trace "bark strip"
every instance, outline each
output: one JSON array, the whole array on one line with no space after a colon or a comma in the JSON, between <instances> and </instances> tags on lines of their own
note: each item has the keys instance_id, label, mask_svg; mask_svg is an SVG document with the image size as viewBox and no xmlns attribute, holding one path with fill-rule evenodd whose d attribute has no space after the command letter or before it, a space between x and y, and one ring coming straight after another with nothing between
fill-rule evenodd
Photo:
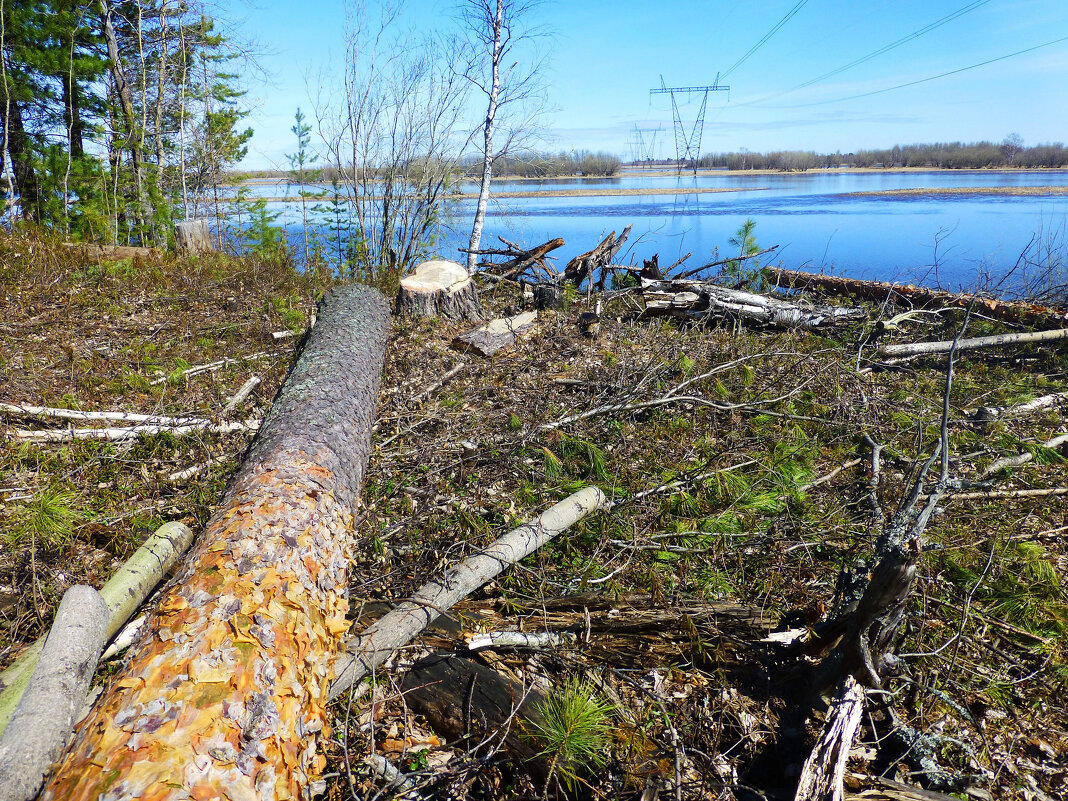
<instances>
[{"instance_id":1,"label":"bark strip","mask_svg":"<svg viewBox=\"0 0 1068 801\"><path fill-rule=\"evenodd\" d=\"M348 627L347 568L352 545L353 513L365 468L388 327L388 306L376 291L348 286L325 297L316 325L222 503L129 655L127 667L116 677L79 729L77 738L45 792L44 799L184 799L193 798L260 799L309 798L324 761L316 749L326 725L325 702L338 640Z\"/></svg>"}]
</instances>

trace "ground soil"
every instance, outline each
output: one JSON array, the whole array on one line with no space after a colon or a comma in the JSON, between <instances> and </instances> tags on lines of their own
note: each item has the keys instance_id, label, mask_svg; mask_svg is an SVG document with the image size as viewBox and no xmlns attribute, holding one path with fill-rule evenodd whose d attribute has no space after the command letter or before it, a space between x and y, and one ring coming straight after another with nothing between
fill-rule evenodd
<instances>
[{"instance_id":1,"label":"ground soil","mask_svg":"<svg viewBox=\"0 0 1068 801\"><path fill-rule=\"evenodd\" d=\"M579 333L580 296L491 360L456 350L451 343L468 325L397 318L391 335L351 587L355 618L410 593L445 567L584 485L595 484L621 505L587 519L484 589L388 666L390 678L433 650L457 650L479 629L570 630L576 638L562 648L481 653L479 662L551 695L575 679L613 710L598 742L603 762L575 766L572 796L785 798L823 716L823 703L803 691L804 666L783 666L759 640L772 630L812 626L833 608L839 571L869 556L878 532L871 517L865 434L885 445L880 500L891 512L937 437L945 360L918 360L884 369L857 355L871 324L818 333L752 330L738 323L699 325L639 317L640 300L618 293L604 305L596 339ZM905 626L894 646L908 667L886 697L908 736L886 737L885 712L874 706L852 758L846 784L857 793L884 777L981 799L1058 799L1068 784L1066 506L1058 496L947 500L931 526ZM297 337L274 339L272 332L304 329L326 277L298 274L285 264L209 257L193 263L166 258L100 262L50 243L6 236L0 242L0 401L71 408L214 416L250 374L264 381L234 417L261 418L291 362ZM0 669L45 629L66 586L100 582L164 519L203 525L252 434L151 435L126 443L29 444L18 440L15 429L58 428L58 423L6 415L0 457ZM372 798L383 785L357 755L374 750L440 797L513 798L541 796L543 787L497 743L446 743L386 682L368 699L340 703L329 749L328 798ZM998 456L1030 451L1037 458L996 480L999 491L1063 487L1063 457L1035 446L1064 430L1064 407L1021 418L974 421L970 413L1068 389L1068 351L1061 347L973 354L960 361L951 396L952 473L972 479ZM953 337L962 318L907 319L892 335L901 340ZM501 316L527 308L519 289L499 285L482 293L488 311ZM631 406L670 395L696 399L562 420L599 407ZM46 497L71 511L67 528L42 520ZM233 359L212 372L185 375L190 366ZM968 335L994 331L992 322L972 320ZM945 773L920 763L920 754L933 758ZM549 748L532 733L531 748Z\"/></svg>"}]
</instances>

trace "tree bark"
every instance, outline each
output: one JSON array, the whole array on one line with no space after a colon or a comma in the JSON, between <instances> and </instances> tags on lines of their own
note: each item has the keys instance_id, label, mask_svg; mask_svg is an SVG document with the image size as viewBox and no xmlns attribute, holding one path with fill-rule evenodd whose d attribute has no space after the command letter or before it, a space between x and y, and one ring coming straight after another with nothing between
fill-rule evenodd
<instances>
[{"instance_id":1,"label":"tree bark","mask_svg":"<svg viewBox=\"0 0 1068 801\"><path fill-rule=\"evenodd\" d=\"M195 219L176 223L174 227L176 249L180 254L189 255L196 255L214 251L207 219Z\"/></svg>"},{"instance_id":2,"label":"tree bark","mask_svg":"<svg viewBox=\"0 0 1068 801\"><path fill-rule=\"evenodd\" d=\"M491 85L488 95L487 113L483 126L484 145L483 150L483 167L479 193L469 246L467 261L467 269L470 274L475 271L478 250L487 210L492 174L493 158L493 135L501 83L500 66L503 53L502 32L505 0L496 0L495 14L492 22Z\"/></svg>"},{"instance_id":3,"label":"tree bark","mask_svg":"<svg viewBox=\"0 0 1068 801\"><path fill-rule=\"evenodd\" d=\"M12 98L8 100L9 109L6 120L8 151L12 164L12 170L23 218L29 221L39 220L40 202L40 188L38 178L33 165L28 138L24 126L20 104Z\"/></svg>"},{"instance_id":4,"label":"tree bark","mask_svg":"<svg viewBox=\"0 0 1068 801\"><path fill-rule=\"evenodd\" d=\"M316 325L253 445L196 548L168 589L123 669L79 728L74 744L45 791L44 799L142 799L146 801L186 798L270 799L308 797L310 783L325 763L315 748L327 725L325 702L339 636L348 628L347 567L352 547L353 515L365 468L388 328L388 306L376 291L349 286L329 293L322 303Z\"/></svg>"},{"instance_id":5,"label":"tree bark","mask_svg":"<svg viewBox=\"0 0 1068 801\"><path fill-rule=\"evenodd\" d=\"M462 350L472 350L484 357L490 357L499 350L514 344L518 337L532 330L537 322L537 312L525 312L512 317L495 319L476 329L460 335L454 341L454 346Z\"/></svg>"},{"instance_id":6,"label":"tree bark","mask_svg":"<svg viewBox=\"0 0 1068 801\"><path fill-rule=\"evenodd\" d=\"M48 769L65 746L76 717L84 702L104 644L108 619L108 609L102 597L91 587L79 585L69 588L64 595L28 686L0 740L0 801L31 801L36 797Z\"/></svg>"}]
</instances>

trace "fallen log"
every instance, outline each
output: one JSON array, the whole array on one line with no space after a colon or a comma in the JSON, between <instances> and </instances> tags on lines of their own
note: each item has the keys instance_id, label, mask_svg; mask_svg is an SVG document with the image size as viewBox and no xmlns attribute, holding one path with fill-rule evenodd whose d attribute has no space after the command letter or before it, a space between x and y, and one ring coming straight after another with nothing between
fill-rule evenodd
<instances>
[{"instance_id":1,"label":"fallen log","mask_svg":"<svg viewBox=\"0 0 1068 801\"><path fill-rule=\"evenodd\" d=\"M322 301L318 321L215 515L129 654L126 667L116 675L79 728L75 741L46 788L43 799L173 799L186 798L273 799L306 797L325 760L315 750L327 726L325 703L335 651L348 625L347 570L352 544L353 516L368 454L389 318L387 304L377 292L357 286L332 290Z\"/></svg>"},{"instance_id":2,"label":"fallen log","mask_svg":"<svg viewBox=\"0 0 1068 801\"><path fill-rule=\"evenodd\" d=\"M431 260L419 264L411 274L401 279L397 299L397 314L421 317L444 317L452 319L480 319L481 311L475 286L466 268L457 263L444 260Z\"/></svg>"},{"instance_id":3,"label":"fallen log","mask_svg":"<svg viewBox=\"0 0 1068 801\"><path fill-rule=\"evenodd\" d=\"M99 592L108 608L106 638L113 637L141 605L155 586L163 579L192 541L194 532L182 522L169 522L159 527L120 569L104 585ZM0 733L2 733L26 687L45 643L43 636L24 651L12 665L0 674Z\"/></svg>"},{"instance_id":4,"label":"fallen log","mask_svg":"<svg viewBox=\"0 0 1068 801\"><path fill-rule=\"evenodd\" d=\"M488 274L505 279L516 279L532 268L539 268L546 275L550 275L555 271L551 271L546 261L547 254L563 246L566 242L561 238L556 238L530 249L524 249L498 236L508 249L489 249L476 251L477 255L506 256L508 260L500 263L482 262L478 265ZM461 252L466 250L460 247Z\"/></svg>"},{"instance_id":5,"label":"fallen log","mask_svg":"<svg viewBox=\"0 0 1068 801\"><path fill-rule=\"evenodd\" d=\"M107 605L97 591L88 586L79 585L69 588L64 595L27 687L0 739L0 801L32 801L37 795L48 769L65 746L77 715L85 701L105 640L108 615Z\"/></svg>"},{"instance_id":6,"label":"fallen log","mask_svg":"<svg viewBox=\"0 0 1068 801\"><path fill-rule=\"evenodd\" d=\"M1012 333L963 339L955 343L958 351L1053 342L1068 339L1068 328L1034 332ZM954 346L954 341L944 341L881 345L875 352L877 356L898 358L923 355L949 353Z\"/></svg>"},{"instance_id":7,"label":"fallen log","mask_svg":"<svg viewBox=\"0 0 1068 801\"><path fill-rule=\"evenodd\" d=\"M152 257L159 256L161 252L153 248L144 247L113 245L78 242L66 242L62 245L69 249L83 253L91 257L121 260L139 257Z\"/></svg>"},{"instance_id":8,"label":"fallen log","mask_svg":"<svg viewBox=\"0 0 1068 801\"><path fill-rule=\"evenodd\" d=\"M765 274L772 285L803 289L814 289L830 293L847 295L876 303L883 303L890 299L904 299L914 306L967 308L975 304L975 312L1001 320L1025 323L1068 326L1068 310L1058 309L1022 302L1005 301L989 298L978 298L973 294L948 292L910 285L815 274L774 267L764 267Z\"/></svg>"},{"instance_id":9,"label":"fallen log","mask_svg":"<svg viewBox=\"0 0 1068 801\"><path fill-rule=\"evenodd\" d=\"M169 433L179 436L195 432L226 434L241 431L256 431L262 421L252 419L244 421L234 421L219 423L205 421L196 423L168 425L156 424L143 424L126 427L92 428L75 428L40 430L16 429L10 438L17 440L36 443L57 442L66 442L74 440L90 440L121 441L138 438L142 435Z\"/></svg>"},{"instance_id":10,"label":"fallen log","mask_svg":"<svg viewBox=\"0 0 1068 801\"><path fill-rule=\"evenodd\" d=\"M502 536L483 551L452 567L440 578L425 585L409 600L402 603L351 641L336 667L336 678L330 689L330 700L340 696L382 664L397 650L408 643L449 608L507 568L535 551L558 534L605 504L605 495L597 487L588 487L564 499L536 518Z\"/></svg>"},{"instance_id":11,"label":"fallen log","mask_svg":"<svg viewBox=\"0 0 1068 801\"><path fill-rule=\"evenodd\" d=\"M867 313L863 308L853 307L816 306L806 301L785 300L752 292L725 288L707 281L689 280L659 280L642 278L641 289L646 306L646 313L654 315L678 315L702 318L717 316L780 328L814 328L864 318Z\"/></svg>"},{"instance_id":12,"label":"fallen log","mask_svg":"<svg viewBox=\"0 0 1068 801\"><path fill-rule=\"evenodd\" d=\"M512 345L519 337L531 331L537 323L537 314L533 312L526 312L511 317L495 319L484 325L456 337L453 346L460 350L471 350L484 357L490 357L499 350Z\"/></svg>"}]
</instances>

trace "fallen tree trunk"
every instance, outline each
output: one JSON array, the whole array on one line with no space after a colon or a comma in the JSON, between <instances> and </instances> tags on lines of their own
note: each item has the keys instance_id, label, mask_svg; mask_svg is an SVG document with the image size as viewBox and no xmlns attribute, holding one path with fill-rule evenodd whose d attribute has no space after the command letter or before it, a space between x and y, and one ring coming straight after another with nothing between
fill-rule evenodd
<instances>
[{"instance_id":1,"label":"fallen tree trunk","mask_svg":"<svg viewBox=\"0 0 1068 801\"><path fill-rule=\"evenodd\" d=\"M956 344L957 351L971 350L1004 346L1011 346L1052 342L1068 339L1068 328L1034 332L1010 333L959 340ZM937 341L933 342L906 343L893 345L883 345L876 350L876 355L883 357L907 357L921 355L949 353L954 346L954 341Z\"/></svg>"},{"instance_id":2,"label":"fallen tree trunk","mask_svg":"<svg viewBox=\"0 0 1068 801\"><path fill-rule=\"evenodd\" d=\"M810 328L863 318L867 313L864 309L852 307L818 306L802 301L788 301L761 294L722 287L707 281L641 279L641 286L647 313L698 317L721 316L779 328Z\"/></svg>"},{"instance_id":3,"label":"fallen tree trunk","mask_svg":"<svg viewBox=\"0 0 1068 801\"><path fill-rule=\"evenodd\" d=\"M551 271L545 259L548 253L563 246L566 242L561 238L556 238L530 249L523 249L516 244L499 237L508 249L489 249L476 251L477 255L498 256L507 256L509 260L499 263L483 262L478 265L488 274L505 279L516 279L531 268L540 268L546 276L551 276L556 271Z\"/></svg>"},{"instance_id":4,"label":"fallen tree trunk","mask_svg":"<svg viewBox=\"0 0 1068 801\"><path fill-rule=\"evenodd\" d=\"M348 627L347 568L352 545L353 515L368 453L389 318L387 303L372 289L349 287L331 291L321 304L318 321L222 503L129 655L127 667L116 676L80 727L74 743L45 792L44 799L170 799L189 798L274 799L306 797L325 760L315 750L326 723L325 704L331 669L340 636Z\"/></svg>"},{"instance_id":5,"label":"fallen tree trunk","mask_svg":"<svg viewBox=\"0 0 1068 801\"><path fill-rule=\"evenodd\" d=\"M37 795L48 769L66 745L77 714L82 708L104 644L109 611L102 597L91 587L78 585L70 588L64 595L26 690L0 739L0 801L32 801Z\"/></svg>"},{"instance_id":6,"label":"fallen tree trunk","mask_svg":"<svg viewBox=\"0 0 1068 801\"><path fill-rule=\"evenodd\" d=\"M159 527L122 567L99 590L108 608L106 639L113 637L141 605L154 587L160 583L192 541L194 532L182 522L169 522ZM40 656L46 638L42 637L24 651L12 665L0 675L0 734L4 730L27 685Z\"/></svg>"},{"instance_id":7,"label":"fallen tree trunk","mask_svg":"<svg viewBox=\"0 0 1068 801\"><path fill-rule=\"evenodd\" d=\"M591 281L598 268L602 271L598 282L599 289L603 289L605 281L604 268L608 266L626 241L632 228L631 224L627 225L618 237L613 231L600 243L592 250L575 257L565 266L564 275L564 281L571 281L577 288L589 277Z\"/></svg>"},{"instance_id":8,"label":"fallen tree trunk","mask_svg":"<svg viewBox=\"0 0 1068 801\"><path fill-rule=\"evenodd\" d=\"M392 611L378 620L348 645L346 654L338 660L337 677L330 689L331 700L338 697L368 675L458 601L486 583L508 567L529 555L582 518L603 506L607 499L597 487L588 487L561 501L538 517L502 536L486 549L450 569L440 578L425 585L411 599L400 604Z\"/></svg>"},{"instance_id":9,"label":"fallen tree trunk","mask_svg":"<svg viewBox=\"0 0 1068 801\"><path fill-rule=\"evenodd\" d=\"M975 302L974 312L1001 320L1030 323L1041 323L1068 326L1068 311L1033 304L975 297L969 294L955 293L908 285L815 274L774 267L764 267L765 273L772 284L800 289L815 289L830 293L847 295L877 303L896 298L906 299L913 305L924 307L947 307L968 308Z\"/></svg>"}]
</instances>

